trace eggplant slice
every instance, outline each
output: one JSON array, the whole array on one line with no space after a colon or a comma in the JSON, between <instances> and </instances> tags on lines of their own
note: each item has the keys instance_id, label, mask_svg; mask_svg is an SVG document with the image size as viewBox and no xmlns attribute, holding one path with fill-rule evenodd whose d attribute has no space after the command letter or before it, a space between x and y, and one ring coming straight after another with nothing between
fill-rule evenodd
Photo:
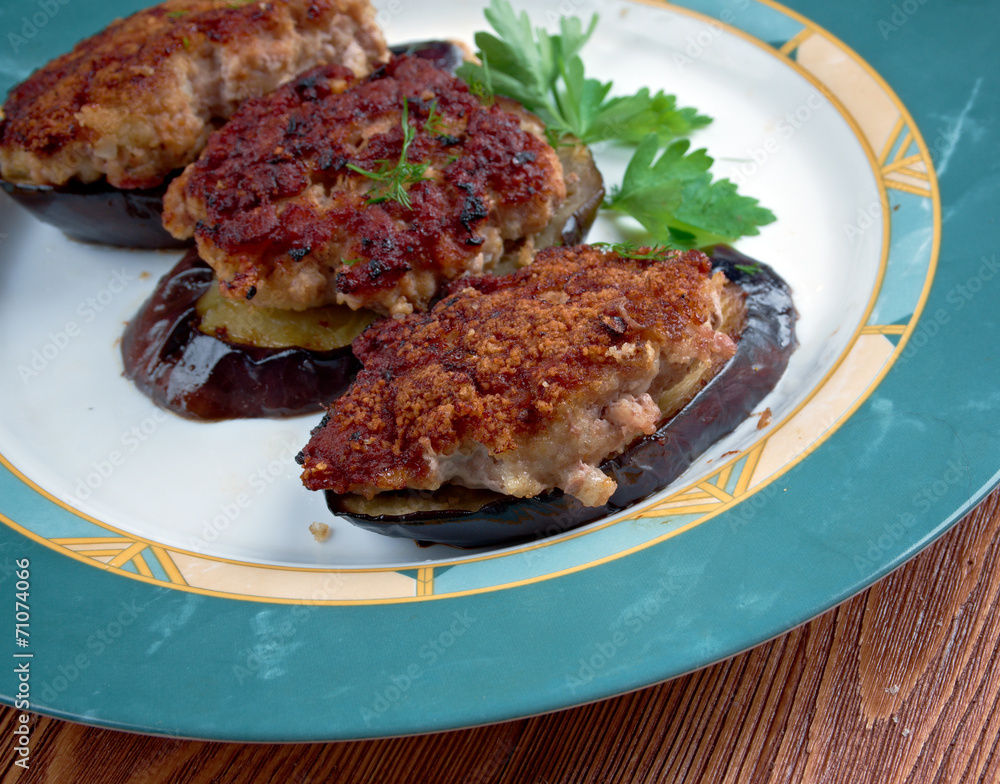
<instances>
[{"instance_id":1,"label":"eggplant slice","mask_svg":"<svg viewBox=\"0 0 1000 784\"><path fill-rule=\"evenodd\" d=\"M155 291L125 329L121 347L126 377L159 405L184 417L199 420L289 416L318 411L344 391L360 367L349 346L331 351L313 351L301 348L271 348L234 344L200 331L196 303L217 282L210 267L191 249L159 283Z\"/></svg>"},{"instance_id":2,"label":"eggplant slice","mask_svg":"<svg viewBox=\"0 0 1000 784\"><path fill-rule=\"evenodd\" d=\"M532 498L516 498L486 491L449 487L436 491L402 491L378 494L371 502L358 495L325 492L329 509L357 526L384 535L416 540L420 544L444 544L466 548L513 544L554 535L619 512L661 490L680 476L702 453L748 418L779 381L797 344L794 331L796 315L788 284L770 268L726 246L717 246L712 253L713 270L721 269L729 280L745 291L745 321L735 355L680 412L663 424L653 435L640 438L621 454L605 461L600 468L619 485L606 505L592 508L556 489Z\"/></svg>"},{"instance_id":3,"label":"eggplant slice","mask_svg":"<svg viewBox=\"0 0 1000 784\"><path fill-rule=\"evenodd\" d=\"M159 186L147 189L118 189L101 180L90 184L71 182L64 186L18 184L0 180L0 187L38 219L57 228L74 240L138 249L168 249L183 248L193 244L192 240L176 240L162 226L162 199L172 177Z\"/></svg>"}]
</instances>

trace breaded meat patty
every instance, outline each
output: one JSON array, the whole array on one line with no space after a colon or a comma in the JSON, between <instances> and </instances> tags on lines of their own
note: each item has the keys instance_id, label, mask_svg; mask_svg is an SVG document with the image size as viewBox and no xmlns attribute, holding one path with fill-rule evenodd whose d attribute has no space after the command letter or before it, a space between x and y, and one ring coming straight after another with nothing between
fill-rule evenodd
<instances>
[{"instance_id":1,"label":"breaded meat patty","mask_svg":"<svg viewBox=\"0 0 1000 784\"><path fill-rule=\"evenodd\" d=\"M283 309L300 310L335 302L399 315L426 308L441 283L463 274L490 271L506 252L530 255L533 236L544 229L567 195L562 166L537 119L517 107L508 111L497 103L483 105L460 80L419 56L400 56L362 81L353 82L343 68L317 67L266 97L245 103L226 126L213 136L203 155L172 183L164 202L164 225L176 238L195 236L200 254L215 270L224 294Z\"/></svg>"},{"instance_id":2,"label":"breaded meat patty","mask_svg":"<svg viewBox=\"0 0 1000 784\"><path fill-rule=\"evenodd\" d=\"M154 187L196 158L211 132L247 98L269 92L298 73L319 63L340 63L360 77L388 58L387 50L367 0L170 0L114 23L39 70L12 91L3 108L4 119L0 127L0 175L9 182L60 186L72 179L88 183L104 177L113 187L130 189Z\"/></svg>"},{"instance_id":3,"label":"breaded meat patty","mask_svg":"<svg viewBox=\"0 0 1000 784\"><path fill-rule=\"evenodd\" d=\"M712 274L710 260L699 251L665 253L656 258L632 258L584 246L543 250L531 265L511 275L463 280L428 313L377 322L355 341L354 350L364 367L347 393L333 404L300 456L305 487L366 496L399 489L436 490L447 482L526 498L557 487L589 506L603 505L617 486L597 466L644 434L653 434L662 418L661 401L699 365L716 369L735 352L734 340L720 329L724 274Z\"/></svg>"}]
</instances>

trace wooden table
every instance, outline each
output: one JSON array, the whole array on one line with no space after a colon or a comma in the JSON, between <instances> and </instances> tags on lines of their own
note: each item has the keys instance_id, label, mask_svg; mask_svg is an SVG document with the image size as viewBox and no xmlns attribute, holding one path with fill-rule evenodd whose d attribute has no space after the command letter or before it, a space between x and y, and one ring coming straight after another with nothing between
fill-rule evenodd
<instances>
[{"instance_id":1,"label":"wooden table","mask_svg":"<svg viewBox=\"0 0 1000 784\"><path fill-rule=\"evenodd\" d=\"M396 782L488 784L495 782L653 782L692 783L849 782L969 784L1000 779L1000 670L995 666L1000 646L1000 493L996 491L970 516L910 563L860 595L802 627L746 653L693 674L630 694L559 713L480 728L399 739L324 744L264 745L195 742L137 736L35 716L31 724L31 768L27 773L12 765L15 710L0 711L2 784L13 782L145 782L246 784L250 782Z\"/></svg>"}]
</instances>

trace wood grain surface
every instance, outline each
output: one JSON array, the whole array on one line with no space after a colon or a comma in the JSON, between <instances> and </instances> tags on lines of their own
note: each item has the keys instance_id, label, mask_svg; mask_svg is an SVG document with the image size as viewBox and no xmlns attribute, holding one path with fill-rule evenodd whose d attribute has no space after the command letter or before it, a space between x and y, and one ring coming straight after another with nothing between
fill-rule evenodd
<instances>
[{"instance_id":1,"label":"wood grain surface","mask_svg":"<svg viewBox=\"0 0 1000 784\"><path fill-rule=\"evenodd\" d=\"M968 517L918 557L859 596L792 632L715 666L641 691L564 712L475 729L389 740L297 745L245 745L160 739L92 728L37 716L32 721L30 771L13 766L15 710L0 712L2 784L17 782L168 782L175 784L286 782L403 782L471 784L585 782L671 782L675 784L808 782L864 784L967 784L1000 781L1000 669L997 665L1000 630L1000 494L998 490Z\"/></svg>"}]
</instances>

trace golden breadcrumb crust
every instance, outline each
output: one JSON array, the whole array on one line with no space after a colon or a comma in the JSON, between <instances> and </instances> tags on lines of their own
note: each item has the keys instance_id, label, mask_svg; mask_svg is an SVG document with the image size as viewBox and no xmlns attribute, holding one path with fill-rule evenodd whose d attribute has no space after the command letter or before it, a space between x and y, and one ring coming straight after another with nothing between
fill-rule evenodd
<instances>
[{"instance_id":1,"label":"golden breadcrumb crust","mask_svg":"<svg viewBox=\"0 0 1000 784\"><path fill-rule=\"evenodd\" d=\"M480 103L463 82L419 56L401 56L362 81L351 84L341 68L317 67L264 98L247 103L212 139L202 156L172 184L165 199L164 224L176 237L195 236L201 256L213 267L227 296L252 298L260 305L299 310L335 302L399 314L426 307L441 283L464 273L486 271L505 253L505 245L542 231L566 195L562 166L553 149L541 137L541 126L524 129L534 118ZM420 168L402 186L408 205L391 195L371 176L402 165ZM406 149L402 118L405 109L411 140Z\"/></svg>"},{"instance_id":2,"label":"golden breadcrumb crust","mask_svg":"<svg viewBox=\"0 0 1000 784\"><path fill-rule=\"evenodd\" d=\"M4 119L0 128L0 174L9 181L60 186L72 179L90 183L103 177L118 188L151 188L196 158L211 132L247 98L269 92L299 72L318 63L342 63L360 77L389 57L368 0L171 0L115 22L101 32L79 43L72 51L48 63L11 92L3 108Z\"/></svg>"},{"instance_id":3,"label":"golden breadcrumb crust","mask_svg":"<svg viewBox=\"0 0 1000 784\"><path fill-rule=\"evenodd\" d=\"M531 265L510 276L462 279L430 312L376 323L354 342L354 351L364 366L351 389L332 406L300 457L306 487L366 494L407 487L428 489L430 458L479 444L493 457L508 454L556 423L586 419L581 407L633 391L642 393L637 380L650 378L650 358L686 369L693 359L729 358L734 349L731 339L715 330L723 275L712 276L710 260L701 252L670 252L656 260L630 258L585 246L543 250Z\"/></svg>"}]
</instances>

